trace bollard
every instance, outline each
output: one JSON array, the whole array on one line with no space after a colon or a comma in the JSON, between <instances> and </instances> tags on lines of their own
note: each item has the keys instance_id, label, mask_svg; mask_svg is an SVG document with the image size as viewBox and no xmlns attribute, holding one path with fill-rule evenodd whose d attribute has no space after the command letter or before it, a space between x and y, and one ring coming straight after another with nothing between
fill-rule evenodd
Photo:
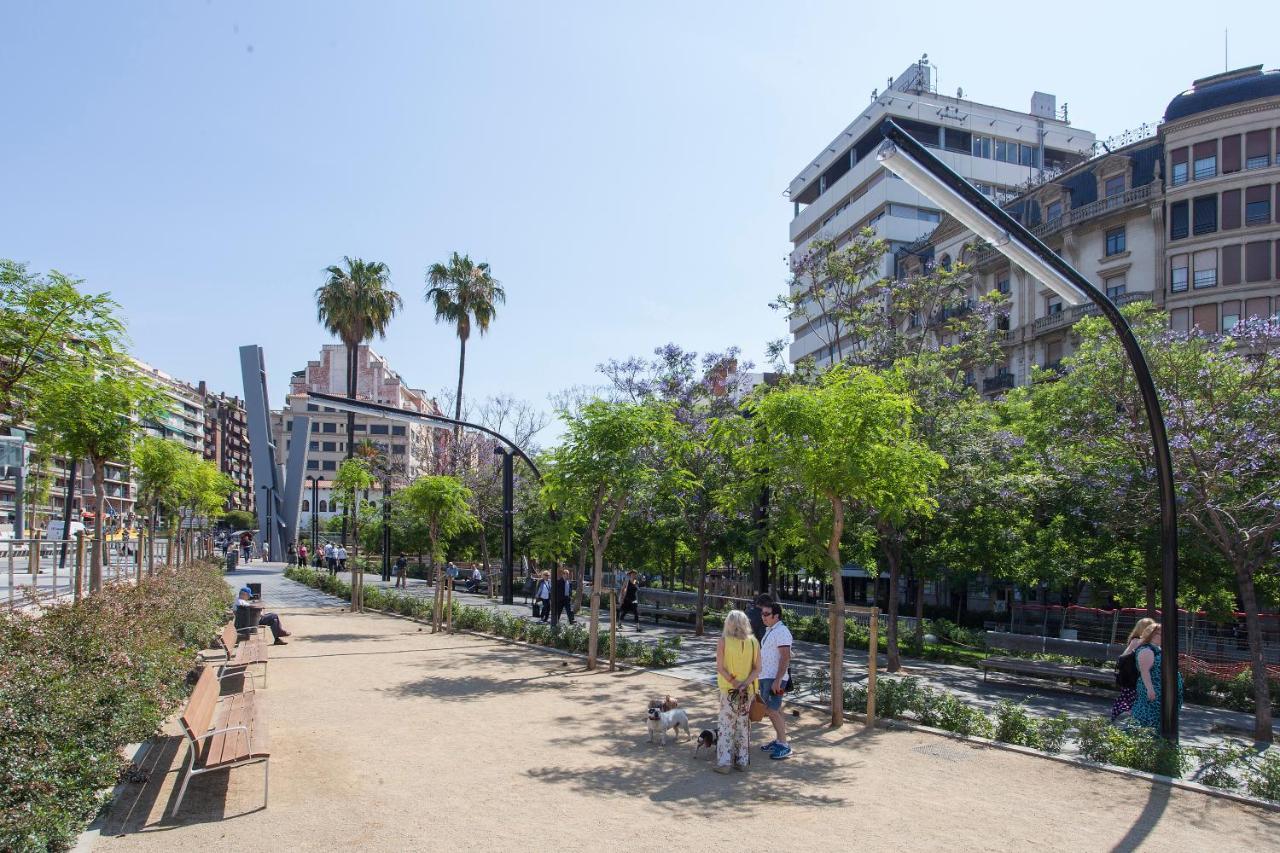
<instances>
[{"instance_id":1,"label":"bollard","mask_svg":"<svg viewBox=\"0 0 1280 853\"><path fill-rule=\"evenodd\" d=\"M58 562L56 552L52 552L50 556L54 557L51 561L52 585L51 591L53 603L56 603L58 598Z\"/></svg>"},{"instance_id":2,"label":"bollard","mask_svg":"<svg viewBox=\"0 0 1280 853\"><path fill-rule=\"evenodd\" d=\"M74 572L73 595L73 600L78 603L83 597L84 570L87 541L84 530L76 533L77 540Z\"/></svg>"},{"instance_id":3,"label":"bollard","mask_svg":"<svg viewBox=\"0 0 1280 853\"><path fill-rule=\"evenodd\" d=\"M448 633L454 633L453 620L453 613L452 609L454 589L454 579L450 578L448 584L446 598L446 612L445 616Z\"/></svg>"},{"instance_id":4,"label":"bollard","mask_svg":"<svg viewBox=\"0 0 1280 853\"><path fill-rule=\"evenodd\" d=\"M136 576L140 582L143 572L144 559L143 538L142 533L139 532L135 547L136 567Z\"/></svg>"},{"instance_id":5,"label":"bollard","mask_svg":"<svg viewBox=\"0 0 1280 853\"><path fill-rule=\"evenodd\" d=\"M610 588L609 593L610 633L610 649L609 653L610 661L609 667L611 672L616 671L616 650L617 628L617 590Z\"/></svg>"},{"instance_id":6,"label":"bollard","mask_svg":"<svg viewBox=\"0 0 1280 853\"><path fill-rule=\"evenodd\" d=\"M40 542L40 534L37 530L29 545L30 573L32 578L33 586L36 582L36 577L39 572L39 568L40 552L39 548Z\"/></svg>"},{"instance_id":7,"label":"bollard","mask_svg":"<svg viewBox=\"0 0 1280 853\"><path fill-rule=\"evenodd\" d=\"M866 728L875 728L875 716L878 643L878 608L872 607L869 618L869 630L870 636L867 687L867 701Z\"/></svg>"},{"instance_id":8,"label":"bollard","mask_svg":"<svg viewBox=\"0 0 1280 853\"><path fill-rule=\"evenodd\" d=\"M441 608L440 604L442 595L443 578L441 566L436 566L436 573L433 593L432 612L432 633L438 632L441 613Z\"/></svg>"},{"instance_id":9,"label":"bollard","mask_svg":"<svg viewBox=\"0 0 1280 853\"><path fill-rule=\"evenodd\" d=\"M8 605L11 612L14 607L14 601L15 567L14 562L15 558L16 542L10 544L8 552Z\"/></svg>"}]
</instances>

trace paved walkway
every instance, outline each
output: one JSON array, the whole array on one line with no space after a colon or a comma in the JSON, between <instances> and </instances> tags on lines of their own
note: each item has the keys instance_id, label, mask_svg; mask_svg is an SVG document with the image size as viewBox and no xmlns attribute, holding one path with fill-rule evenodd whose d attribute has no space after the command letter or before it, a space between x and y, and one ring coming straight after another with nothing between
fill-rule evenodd
<instances>
[{"instance_id":1,"label":"paved walkway","mask_svg":"<svg viewBox=\"0 0 1280 853\"><path fill-rule=\"evenodd\" d=\"M643 670L585 673L579 660L467 635L430 634L418 622L374 614L350 614L336 599L283 580L275 567L254 565L229 577L230 582L260 581L268 604L294 634L288 646L273 648L270 685L259 694L269 714L272 746L270 805L263 810L263 774L256 766L196 778L177 819L166 817L183 757L174 726L141 761L148 780L129 786L107 815L95 847L107 850L441 850L742 850L771 839L786 848L900 850L1078 850L1201 849L1280 850L1276 814L1196 793L919 733L846 727L830 732L819 714L803 714L791 734L797 753L786 763L755 760L748 774L716 775L688 744L650 745L643 721L644 697L673 692L697 729L715 717L712 690Z\"/></svg>"},{"instance_id":2,"label":"paved walkway","mask_svg":"<svg viewBox=\"0 0 1280 853\"><path fill-rule=\"evenodd\" d=\"M1073 717L1109 716L1114 694L1106 691L1085 691L1055 687L1043 680L1014 678L997 674L984 681L981 672L971 667L905 658L903 673L920 678L923 683L952 693L966 702L992 712L1003 699L1024 703L1030 712L1048 717L1064 712ZM681 645L677 666L667 671L676 676L708 684L714 683L715 631L699 639L688 626L672 624L654 625L652 618L642 622L643 632L634 634L629 621L619 629L630 639L648 642L679 637ZM1202 746L1220 744L1224 733L1250 737L1253 727L1253 716L1242 712L1186 704L1181 715L1180 734L1185 743ZM828 652L827 646L800 641L794 646L795 672L813 673L826 679ZM532 610L526 604L502 605L499 600L455 590L455 599L462 604L493 608L528 617ZM854 684L865 683L868 652L846 649L845 683ZM435 590L424 581L411 579L403 592L420 597L431 597ZM391 588L394 582L383 582L375 575L365 574L366 588ZM883 675L888 660L882 655L878 656L880 671ZM602 623L608 624L607 606L602 611ZM349 571L339 576L349 583L351 578ZM587 616L585 603L580 619ZM525 600L518 594L516 602Z\"/></svg>"}]
</instances>

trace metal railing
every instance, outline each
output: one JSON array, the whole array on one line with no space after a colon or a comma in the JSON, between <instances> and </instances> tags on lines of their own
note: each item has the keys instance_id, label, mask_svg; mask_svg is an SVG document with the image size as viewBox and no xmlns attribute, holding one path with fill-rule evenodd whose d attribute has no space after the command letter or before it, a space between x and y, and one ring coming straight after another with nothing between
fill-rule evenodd
<instances>
[{"instance_id":1,"label":"metal railing","mask_svg":"<svg viewBox=\"0 0 1280 853\"><path fill-rule=\"evenodd\" d=\"M69 539L0 539L0 566L4 566L0 577L6 584L5 596L9 610L48 606L61 600L79 598L87 591L94 550L100 543L91 537L79 534ZM153 543L135 539L109 539L102 542L102 582L133 582L145 571L148 552L155 566L167 563L169 555L169 540L158 539Z\"/></svg>"}]
</instances>

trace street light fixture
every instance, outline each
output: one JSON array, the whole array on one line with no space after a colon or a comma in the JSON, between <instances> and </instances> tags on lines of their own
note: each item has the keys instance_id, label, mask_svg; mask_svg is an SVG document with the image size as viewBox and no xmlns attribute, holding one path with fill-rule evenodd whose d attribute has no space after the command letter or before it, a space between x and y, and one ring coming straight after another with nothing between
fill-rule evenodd
<instances>
[{"instance_id":1,"label":"street light fixture","mask_svg":"<svg viewBox=\"0 0 1280 853\"><path fill-rule=\"evenodd\" d=\"M1093 302L1112 325L1130 361L1142 399L1152 439L1161 510L1162 604L1164 654L1176 665L1161 667L1163 736L1174 742L1178 741L1177 670L1178 653L1177 606L1178 558L1176 507L1171 456L1159 398L1144 354L1129 324L1114 303L1092 283L1013 218L945 164L888 117L879 126L885 139L877 153L877 160L988 243L1072 305Z\"/></svg>"}]
</instances>

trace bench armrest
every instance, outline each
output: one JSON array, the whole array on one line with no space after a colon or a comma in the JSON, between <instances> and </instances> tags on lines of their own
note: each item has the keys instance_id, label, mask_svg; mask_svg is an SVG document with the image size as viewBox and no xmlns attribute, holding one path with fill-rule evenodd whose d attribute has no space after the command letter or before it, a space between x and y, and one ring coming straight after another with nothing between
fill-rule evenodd
<instances>
[{"instance_id":1,"label":"bench armrest","mask_svg":"<svg viewBox=\"0 0 1280 853\"><path fill-rule=\"evenodd\" d=\"M251 755L253 751L252 738L252 731L246 726L240 725L211 730L195 738L196 743L215 735L228 733L236 731L244 731L246 734Z\"/></svg>"}]
</instances>

